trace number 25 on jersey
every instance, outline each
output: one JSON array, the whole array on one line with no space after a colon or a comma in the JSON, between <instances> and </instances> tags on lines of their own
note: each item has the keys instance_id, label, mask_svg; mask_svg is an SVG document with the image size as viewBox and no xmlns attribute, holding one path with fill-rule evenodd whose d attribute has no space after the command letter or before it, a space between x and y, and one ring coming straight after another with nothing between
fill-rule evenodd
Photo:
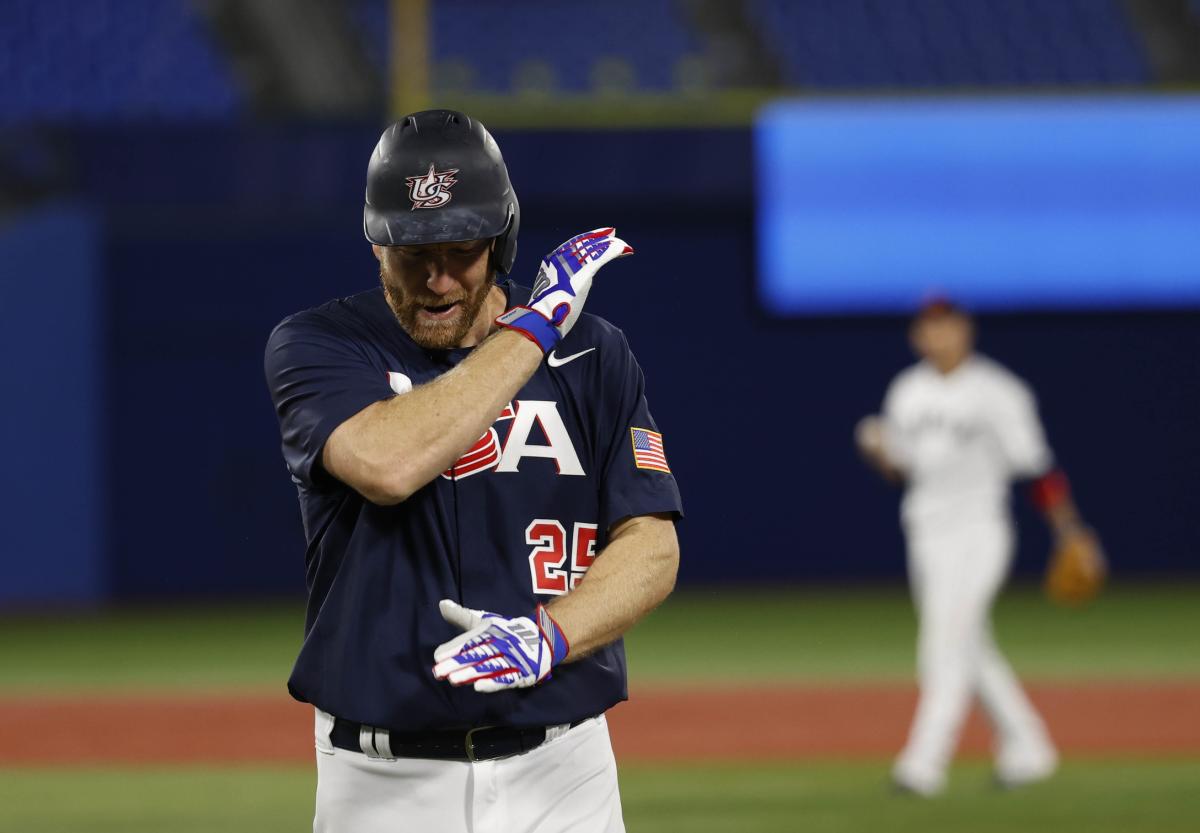
<instances>
[{"instance_id":1,"label":"number 25 on jersey","mask_svg":"<svg viewBox=\"0 0 1200 833\"><path fill-rule=\"evenodd\" d=\"M553 519L535 519L526 528L526 543L533 548L528 556L534 592L540 594L561 595L574 588L595 560L596 554L597 524L578 522L574 524L568 552L567 531L561 521Z\"/></svg>"}]
</instances>

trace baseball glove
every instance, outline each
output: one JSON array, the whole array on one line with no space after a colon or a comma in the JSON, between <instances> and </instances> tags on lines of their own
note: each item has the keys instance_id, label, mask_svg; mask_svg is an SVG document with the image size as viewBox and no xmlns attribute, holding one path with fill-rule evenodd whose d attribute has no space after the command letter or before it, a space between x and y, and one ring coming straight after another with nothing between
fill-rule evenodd
<instances>
[{"instance_id":1,"label":"baseball glove","mask_svg":"<svg viewBox=\"0 0 1200 833\"><path fill-rule=\"evenodd\" d=\"M1096 536L1089 531L1079 531L1061 538L1051 556L1044 583L1045 592L1055 603L1071 606L1081 605L1091 600L1100 592L1107 574L1106 562Z\"/></svg>"}]
</instances>

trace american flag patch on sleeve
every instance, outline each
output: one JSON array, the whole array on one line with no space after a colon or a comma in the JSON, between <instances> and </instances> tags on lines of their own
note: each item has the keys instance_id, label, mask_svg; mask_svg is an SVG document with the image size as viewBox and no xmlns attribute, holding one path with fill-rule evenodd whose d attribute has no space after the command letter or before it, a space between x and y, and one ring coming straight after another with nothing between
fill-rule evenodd
<instances>
[{"instance_id":1,"label":"american flag patch on sleeve","mask_svg":"<svg viewBox=\"0 0 1200 833\"><path fill-rule=\"evenodd\" d=\"M665 457L663 446L662 434L648 429L631 427L634 461L637 468L654 470L667 473L671 473Z\"/></svg>"}]
</instances>

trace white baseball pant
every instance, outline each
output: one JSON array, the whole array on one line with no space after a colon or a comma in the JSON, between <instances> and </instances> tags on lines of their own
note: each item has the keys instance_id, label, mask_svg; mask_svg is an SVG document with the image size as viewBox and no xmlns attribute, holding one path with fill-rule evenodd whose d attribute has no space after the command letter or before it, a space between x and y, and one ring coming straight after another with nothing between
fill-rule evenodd
<instances>
[{"instance_id":1,"label":"white baseball pant","mask_svg":"<svg viewBox=\"0 0 1200 833\"><path fill-rule=\"evenodd\" d=\"M334 747L328 741L334 718L318 709L316 717L317 781L314 833L403 833L407 831L458 833L624 833L615 761L604 715L588 720L526 753L498 760L467 762L405 758L386 760Z\"/></svg>"},{"instance_id":2,"label":"white baseball pant","mask_svg":"<svg viewBox=\"0 0 1200 833\"><path fill-rule=\"evenodd\" d=\"M982 519L934 529L908 529L908 570L919 621L917 654L920 695L907 743L893 770L899 781L931 793L941 789L973 696L978 693L994 731L997 774L1017 778L1054 760L1055 752L1042 722L993 639L990 618L991 606L1007 575L1012 556L1013 534L1011 525L1003 520Z\"/></svg>"}]
</instances>

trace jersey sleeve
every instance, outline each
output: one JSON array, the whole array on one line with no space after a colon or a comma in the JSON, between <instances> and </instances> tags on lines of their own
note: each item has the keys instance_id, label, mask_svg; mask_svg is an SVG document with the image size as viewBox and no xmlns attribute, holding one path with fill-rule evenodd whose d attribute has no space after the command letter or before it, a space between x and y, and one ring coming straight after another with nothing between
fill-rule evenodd
<instances>
[{"instance_id":1,"label":"jersey sleeve","mask_svg":"<svg viewBox=\"0 0 1200 833\"><path fill-rule=\"evenodd\" d=\"M1003 454L1013 475L1020 477L1037 477L1052 468L1054 461L1038 414L1036 400L1031 390L1020 379L1005 379L997 388L988 412Z\"/></svg>"},{"instance_id":2,"label":"jersey sleeve","mask_svg":"<svg viewBox=\"0 0 1200 833\"><path fill-rule=\"evenodd\" d=\"M886 392L882 408L884 453L892 466L901 471L907 471L911 466L911 457L910 444L904 430L900 415L900 405L904 386L901 379L893 381Z\"/></svg>"},{"instance_id":3,"label":"jersey sleeve","mask_svg":"<svg viewBox=\"0 0 1200 833\"><path fill-rule=\"evenodd\" d=\"M677 517L682 517L682 505L679 490L666 455L665 438L650 413L646 397L644 376L623 335L618 331L613 334L606 346L601 379L599 468L601 472L600 495L602 528L609 528L622 518L657 513L672 513Z\"/></svg>"},{"instance_id":4,"label":"jersey sleeve","mask_svg":"<svg viewBox=\"0 0 1200 833\"><path fill-rule=\"evenodd\" d=\"M267 343L264 360L266 378L281 429L283 454L287 465L294 478L311 487L321 487L332 482L320 464L323 448L330 435L340 424L373 403L394 396L386 374L375 368L358 346L332 323L311 314L302 314L287 319L274 330Z\"/></svg>"}]
</instances>

